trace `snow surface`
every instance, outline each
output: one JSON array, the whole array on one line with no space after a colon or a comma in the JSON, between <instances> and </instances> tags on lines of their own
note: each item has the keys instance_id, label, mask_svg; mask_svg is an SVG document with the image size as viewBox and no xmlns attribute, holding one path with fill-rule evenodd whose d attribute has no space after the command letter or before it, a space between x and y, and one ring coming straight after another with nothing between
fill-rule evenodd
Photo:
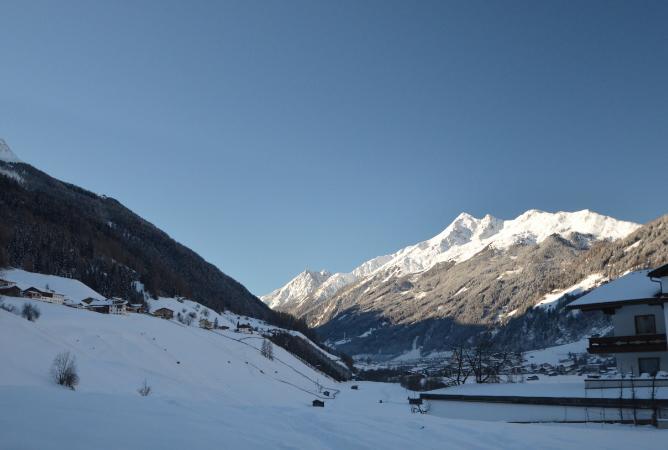
<instances>
[{"instance_id":1,"label":"snow surface","mask_svg":"<svg viewBox=\"0 0 668 450\"><path fill-rule=\"evenodd\" d=\"M562 290L558 290L545 295L534 307L540 307L546 309L551 309L556 306L558 300L561 300L566 294L577 295L592 289L598 286L607 280L602 274L598 273L590 275L580 282L568 288Z\"/></svg>"},{"instance_id":2,"label":"snow surface","mask_svg":"<svg viewBox=\"0 0 668 450\"><path fill-rule=\"evenodd\" d=\"M20 163L22 162L10 148L4 139L0 139L0 161L8 163Z\"/></svg>"},{"instance_id":3,"label":"snow surface","mask_svg":"<svg viewBox=\"0 0 668 450\"><path fill-rule=\"evenodd\" d=\"M14 282L20 289L24 290L33 287L43 290L47 288L59 294L64 295L65 299L77 303L84 299L89 297L100 300L106 298L78 280L30 272L20 269L9 269L0 271L0 279L3 279Z\"/></svg>"},{"instance_id":4,"label":"snow surface","mask_svg":"<svg viewBox=\"0 0 668 450\"><path fill-rule=\"evenodd\" d=\"M642 270L627 274L609 283L602 286L572 302L569 306L576 307L639 299L646 299L658 296L660 293L660 284L652 281L648 276L649 270Z\"/></svg>"},{"instance_id":5,"label":"snow surface","mask_svg":"<svg viewBox=\"0 0 668 450\"><path fill-rule=\"evenodd\" d=\"M393 254L378 257L364 263L349 273L311 272L305 271L280 288L260 298L272 308L293 304L300 304L310 298L317 300L328 297L344 286L384 271L390 276L419 273L427 270L439 263L449 261L460 262L465 261L489 246L498 249L506 249L518 243L539 243L555 233L565 237L574 232L586 235L591 235L594 240L614 240L622 238L639 228L639 224L622 221L588 210L552 213L536 210L530 210L512 220L503 220L487 215L480 219L463 212L442 232L430 239L402 249Z\"/></svg>"},{"instance_id":6,"label":"snow surface","mask_svg":"<svg viewBox=\"0 0 668 450\"><path fill-rule=\"evenodd\" d=\"M260 355L261 338L227 331L209 331L142 314L109 315L35 301L43 314L35 323L0 309L0 448L39 450L138 449L153 450L229 448L260 449L363 449L442 448L465 449L605 448L616 449L647 447L666 436L656 429L625 426L526 425L458 420L411 413L406 398L413 395L396 384L361 382L358 390L350 390L350 383L336 383L275 345L273 362ZM81 381L75 392L56 386L47 374L53 357L64 350L75 354ZM325 408L312 408L310 402L321 395L317 382L337 397L325 400ZM136 391L146 378L153 391L149 397L141 397ZM18 307L29 300L5 297L0 300ZM160 299L156 303L170 303L172 299Z\"/></svg>"},{"instance_id":7,"label":"snow surface","mask_svg":"<svg viewBox=\"0 0 668 450\"><path fill-rule=\"evenodd\" d=\"M570 353L578 354L587 353L588 339L586 338L571 343L525 352L524 356L526 363L530 364L533 363L538 365L546 363L556 366L560 363L560 361L568 358Z\"/></svg>"}]
</instances>

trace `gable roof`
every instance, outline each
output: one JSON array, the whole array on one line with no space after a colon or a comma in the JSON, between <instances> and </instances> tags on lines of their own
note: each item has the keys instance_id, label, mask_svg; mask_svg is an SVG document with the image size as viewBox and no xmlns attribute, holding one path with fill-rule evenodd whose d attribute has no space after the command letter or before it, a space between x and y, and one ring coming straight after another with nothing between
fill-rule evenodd
<instances>
[{"instance_id":1,"label":"gable roof","mask_svg":"<svg viewBox=\"0 0 668 450\"><path fill-rule=\"evenodd\" d=\"M660 285L649 278L649 270L640 270L642 271L632 272L606 284L579 298L568 305L568 309L599 309L616 306L622 303L646 303L652 301L659 301L660 295ZM664 300L668 301L668 297Z\"/></svg>"}]
</instances>

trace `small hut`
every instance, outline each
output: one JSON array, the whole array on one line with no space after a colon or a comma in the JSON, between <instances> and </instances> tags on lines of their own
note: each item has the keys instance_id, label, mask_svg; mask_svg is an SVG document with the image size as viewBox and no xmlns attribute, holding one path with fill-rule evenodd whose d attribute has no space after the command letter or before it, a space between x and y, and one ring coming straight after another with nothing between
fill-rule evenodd
<instances>
[{"instance_id":1,"label":"small hut","mask_svg":"<svg viewBox=\"0 0 668 450\"><path fill-rule=\"evenodd\" d=\"M174 311L168 308L164 307L163 307L156 310L152 313L154 316L169 320L173 319L174 315Z\"/></svg>"}]
</instances>

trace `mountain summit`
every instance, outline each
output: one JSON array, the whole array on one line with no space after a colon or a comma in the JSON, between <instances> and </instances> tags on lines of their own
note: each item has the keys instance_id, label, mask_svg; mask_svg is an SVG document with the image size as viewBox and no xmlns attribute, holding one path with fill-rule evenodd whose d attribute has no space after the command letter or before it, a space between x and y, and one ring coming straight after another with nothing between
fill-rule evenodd
<instances>
[{"instance_id":1,"label":"mountain summit","mask_svg":"<svg viewBox=\"0 0 668 450\"><path fill-rule=\"evenodd\" d=\"M4 139L0 138L0 161L11 163L20 163L22 162L11 149Z\"/></svg>"}]
</instances>

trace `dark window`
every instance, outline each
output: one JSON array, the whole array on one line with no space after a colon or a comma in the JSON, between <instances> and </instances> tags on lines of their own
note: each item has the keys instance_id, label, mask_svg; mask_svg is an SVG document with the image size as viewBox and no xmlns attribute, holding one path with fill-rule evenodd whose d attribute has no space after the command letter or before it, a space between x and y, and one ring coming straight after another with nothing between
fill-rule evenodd
<instances>
[{"instance_id":1,"label":"dark window","mask_svg":"<svg viewBox=\"0 0 668 450\"><path fill-rule=\"evenodd\" d=\"M660 369L660 365L659 358L639 358L638 360L639 370L639 374L646 373L652 376L656 375L656 374Z\"/></svg>"},{"instance_id":2,"label":"dark window","mask_svg":"<svg viewBox=\"0 0 668 450\"><path fill-rule=\"evenodd\" d=\"M635 322L636 334L640 335L643 334L656 334L655 315L640 315L635 317Z\"/></svg>"}]
</instances>

